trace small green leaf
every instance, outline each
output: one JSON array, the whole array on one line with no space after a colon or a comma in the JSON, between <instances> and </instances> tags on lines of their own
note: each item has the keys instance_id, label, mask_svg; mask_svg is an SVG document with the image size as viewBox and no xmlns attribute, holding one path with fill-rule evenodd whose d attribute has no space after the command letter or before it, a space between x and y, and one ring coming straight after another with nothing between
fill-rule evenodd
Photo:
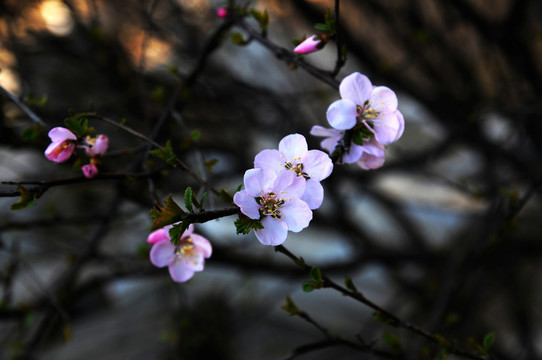
<instances>
[{"instance_id":1,"label":"small green leaf","mask_svg":"<svg viewBox=\"0 0 542 360\"><path fill-rule=\"evenodd\" d=\"M390 333L384 333L382 336L383 341L394 351L396 352L400 352L401 350L401 345L400 338L398 335Z\"/></svg>"},{"instance_id":2,"label":"small green leaf","mask_svg":"<svg viewBox=\"0 0 542 360\"><path fill-rule=\"evenodd\" d=\"M200 139L201 135L201 131L196 129L196 130L191 131L190 135L190 139L193 141L198 141Z\"/></svg>"},{"instance_id":3,"label":"small green leaf","mask_svg":"<svg viewBox=\"0 0 542 360\"><path fill-rule=\"evenodd\" d=\"M484 338L483 343L483 347L486 352L490 352L489 351L492 346L494 342L495 334L494 332L489 332Z\"/></svg>"},{"instance_id":4,"label":"small green leaf","mask_svg":"<svg viewBox=\"0 0 542 360\"><path fill-rule=\"evenodd\" d=\"M350 277L346 277L344 282L347 289L355 293L358 293L358 291L353 282L351 278Z\"/></svg>"},{"instance_id":5,"label":"small green leaf","mask_svg":"<svg viewBox=\"0 0 542 360\"><path fill-rule=\"evenodd\" d=\"M267 28L269 20L269 18L267 10L262 11L255 9L250 10L250 15L256 19L263 30Z\"/></svg>"},{"instance_id":6,"label":"small green leaf","mask_svg":"<svg viewBox=\"0 0 542 360\"><path fill-rule=\"evenodd\" d=\"M201 195L200 199L199 203L200 203L199 209L202 210L203 210L203 206L204 202L206 199L208 195L208 194L209 193L205 192Z\"/></svg>"},{"instance_id":7,"label":"small green leaf","mask_svg":"<svg viewBox=\"0 0 542 360\"><path fill-rule=\"evenodd\" d=\"M242 34L238 32L234 32L231 37L231 39L232 43L236 45L243 46L247 45L248 43L244 38Z\"/></svg>"},{"instance_id":8,"label":"small green leaf","mask_svg":"<svg viewBox=\"0 0 542 360\"><path fill-rule=\"evenodd\" d=\"M150 154L163 160L170 164L174 163L176 157L172 149L171 142L172 141L168 140L165 146L161 148L150 151Z\"/></svg>"},{"instance_id":9,"label":"small green leaf","mask_svg":"<svg viewBox=\"0 0 542 360\"><path fill-rule=\"evenodd\" d=\"M171 227L168 232L171 240L171 242L174 246L178 245L185 230L190 226L190 222L186 221L182 221L180 224L176 224Z\"/></svg>"},{"instance_id":10,"label":"small green leaf","mask_svg":"<svg viewBox=\"0 0 542 360\"><path fill-rule=\"evenodd\" d=\"M291 315L297 315L299 312L299 310L295 303L294 303L290 297L291 296L286 296L286 303L280 307L283 309Z\"/></svg>"},{"instance_id":11,"label":"small green leaf","mask_svg":"<svg viewBox=\"0 0 542 360\"><path fill-rule=\"evenodd\" d=\"M314 284L312 281L306 281L302 283L302 288L304 292L311 292L315 289Z\"/></svg>"},{"instance_id":12,"label":"small green leaf","mask_svg":"<svg viewBox=\"0 0 542 360\"><path fill-rule=\"evenodd\" d=\"M21 194L19 200L11 205L11 210L15 211L19 211L31 206L34 206L36 202L36 195L32 192L26 189L21 185L17 185L18 190Z\"/></svg>"},{"instance_id":13,"label":"small green leaf","mask_svg":"<svg viewBox=\"0 0 542 360\"><path fill-rule=\"evenodd\" d=\"M27 142L35 140L38 135L44 131L43 127L39 124L35 124L33 125L28 127L23 130L21 134L21 137L23 141Z\"/></svg>"},{"instance_id":14,"label":"small green leaf","mask_svg":"<svg viewBox=\"0 0 542 360\"><path fill-rule=\"evenodd\" d=\"M184 200L186 209L191 212L195 212L193 210L192 204L193 194L191 187L187 187L184 194Z\"/></svg>"},{"instance_id":15,"label":"small green leaf","mask_svg":"<svg viewBox=\"0 0 542 360\"><path fill-rule=\"evenodd\" d=\"M82 137L89 135L95 132L93 127L88 126L88 119L84 118L69 117L64 120L66 127L77 136Z\"/></svg>"},{"instance_id":16,"label":"small green leaf","mask_svg":"<svg viewBox=\"0 0 542 360\"><path fill-rule=\"evenodd\" d=\"M234 202L233 201L233 197L229 192L229 191L225 189L221 189L219 193L219 198L224 201L230 203Z\"/></svg>"},{"instance_id":17,"label":"small green leaf","mask_svg":"<svg viewBox=\"0 0 542 360\"><path fill-rule=\"evenodd\" d=\"M204 162L204 165L209 172L211 172L213 171L213 167L218 163L218 159L214 158L213 158L209 160Z\"/></svg>"},{"instance_id":18,"label":"small green leaf","mask_svg":"<svg viewBox=\"0 0 542 360\"><path fill-rule=\"evenodd\" d=\"M258 220L252 219L243 214L239 214L239 215L238 219L233 223L236 227L236 233L239 234L247 234L252 230L260 230L264 228L260 220Z\"/></svg>"},{"instance_id":19,"label":"small green leaf","mask_svg":"<svg viewBox=\"0 0 542 360\"><path fill-rule=\"evenodd\" d=\"M352 141L356 144L362 146L364 145L363 140L366 139L373 137L373 133L368 130L368 129L364 127L360 129L353 132L352 137Z\"/></svg>"},{"instance_id":20,"label":"small green leaf","mask_svg":"<svg viewBox=\"0 0 542 360\"><path fill-rule=\"evenodd\" d=\"M47 95L44 95L38 98L39 97L36 97L32 94L30 94L25 100L25 102L28 106L33 107L31 106L43 107L47 104L48 100L48 99Z\"/></svg>"},{"instance_id":21,"label":"small green leaf","mask_svg":"<svg viewBox=\"0 0 542 360\"><path fill-rule=\"evenodd\" d=\"M174 223L182 220L185 213L179 206L172 198L171 193L164 202L165 207L163 207L158 204L150 211L150 215L153 221L153 225L151 230L155 230Z\"/></svg>"},{"instance_id":22,"label":"small green leaf","mask_svg":"<svg viewBox=\"0 0 542 360\"><path fill-rule=\"evenodd\" d=\"M312 267L310 270L310 275L313 280L318 283L320 283L322 280L322 275L320 269L316 267Z\"/></svg>"},{"instance_id":23,"label":"small green leaf","mask_svg":"<svg viewBox=\"0 0 542 360\"><path fill-rule=\"evenodd\" d=\"M314 27L315 29L321 31L328 31L332 30L330 28L327 24L318 23L314 25Z\"/></svg>"}]
</instances>

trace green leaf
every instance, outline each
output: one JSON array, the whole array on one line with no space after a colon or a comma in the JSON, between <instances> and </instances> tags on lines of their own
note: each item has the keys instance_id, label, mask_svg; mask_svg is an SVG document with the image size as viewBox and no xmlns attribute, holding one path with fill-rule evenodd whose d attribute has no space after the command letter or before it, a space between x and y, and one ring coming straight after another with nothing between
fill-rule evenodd
<instances>
[{"instance_id":1,"label":"green leaf","mask_svg":"<svg viewBox=\"0 0 542 360\"><path fill-rule=\"evenodd\" d=\"M151 230L155 230L174 223L182 220L185 214L185 213L179 206L172 198L171 193L164 202L165 207L163 207L158 204L150 211L150 215L153 221L153 225Z\"/></svg>"},{"instance_id":2,"label":"green leaf","mask_svg":"<svg viewBox=\"0 0 542 360\"><path fill-rule=\"evenodd\" d=\"M28 106L33 107L31 106L43 107L47 104L48 100L48 99L47 95L44 95L39 98L36 97L32 94L30 94L25 100L25 102Z\"/></svg>"},{"instance_id":3,"label":"green leaf","mask_svg":"<svg viewBox=\"0 0 542 360\"><path fill-rule=\"evenodd\" d=\"M190 226L190 222L186 221L182 221L180 224L176 224L171 227L169 231L169 235L171 240L172 245L178 245L185 230Z\"/></svg>"},{"instance_id":4,"label":"green leaf","mask_svg":"<svg viewBox=\"0 0 542 360\"><path fill-rule=\"evenodd\" d=\"M19 200L11 205L11 210L15 211L19 211L31 206L34 206L36 202L36 195L32 192L26 189L21 185L17 185L18 190L21 194Z\"/></svg>"},{"instance_id":5,"label":"green leaf","mask_svg":"<svg viewBox=\"0 0 542 360\"><path fill-rule=\"evenodd\" d=\"M95 128L88 126L88 119L84 118L79 118L71 117L65 119L64 122L67 128L76 135L80 137L83 137L95 133Z\"/></svg>"},{"instance_id":6,"label":"green leaf","mask_svg":"<svg viewBox=\"0 0 542 360\"><path fill-rule=\"evenodd\" d=\"M352 141L356 144L362 146L364 145L363 142L364 139L371 138L374 134L368 130L368 129L364 127L360 129L353 132L352 137Z\"/></svg>"},{"instance_id":7,"label":"green leaf","mask_svg":"<svg viewBox=\"0 0 542 360\"><path fill-rule=\"evenodd\" d=\"M234 202L233 201L233 197L229 192L229 191L225 189L221 189L219 193L219 198L224 201L230 203Z\"/></svg>"},{"instance_id":8,"label":"green leaf","mask_svg":"<svg viewBox=\"0 0 542 360\"><path fill-rule=\"evenodd\" d=\"M234 32L231 37L232 43L236 45L243 46L247 45L248 43L244 38L242 34L238 32Z\"/></svg>"},{"instance_id":9,"label":"green leaf","mask_svg":"<svg viewBox=\"0 0 542 360\"><path fill-rule=\"evenodd\" d=\"M494 332L489 332L484 338L483 343L483 347L486 352L490 352L489 351L492 346L494 342L495 334Z\"/></svg>"},{"instance_id":10,"label":"green leaf","mask_svg":"<svg viewBox=\"0 0 542 360\"><path fill-rule=\"evenodd\" d=\"M322 275L320 269L316 267L312 267L310 270L310 275L313 280L318 283L320 283L322 280Z\"/></svg>"},{"instance_id":11,"label":"green leaf","mask_svg":"<svg viewBox=\"0 0 542 360\"><path fill-rule=\"evenodd\" d=\"M35 140L38 135L42 133L44 129L43 128L40 124L35 124L33 125L28 127L23 130L21 134L21 137L23 141L27 142Z\"/></svg>"},{"instance_id":12,"label":"green leaf","mask_svg":"<svg viewBox=\"0 0 542 360\"><path fill-rule=\"evenodd\" d=\"M269 21L269 18L267 10L262 11L255 9L250 10L250 15L256 19L262 29L266 29L268 25Z\"/></svg>"},{"instance_id":13,"label":"green leaf","mask_svg":"<svg viewBox=\"0 0 542 360\"><path fill-rule=\"evenodd\" d=\"M401 345L400 338L398 335L390 333L384 333L382 336L383 341L393 350L397 352L401 352Z\"/></svg>"},{"instance_id":14,"label":"green leaf","mask_svg":"<svg viewBox=\"0 0 542 360\"><path fill-rule=\"evenodd\" d=\"M314 25L314 27L315 29L321 31L328 31L332 30L330 28L327 24L318 23Z\"/></svg>"},{"instance_id":15,"label":"green leaf","mask_svg":"<svg viewBox=\"0 0 542 360\"><path fill-rule=\"evenodd\" d=\"M258 220L252 219L243 214L239 214L238 219L233 223L236 227L236 233L239 234L247 234L252 230L260 230L264 228L260 220Z\"/></svg>"},{"instance_id":16,"label":"green leaf","mask_svg":"<svg viewBox=\"0 0 542 360\"><path fill-rule=\"evenodd\" d=\"M161 148L150 151L150 154L161 159L165 161L169 164L173 164L176 158L171 145L171 141L169 140L168 139L165 146Z\"/></svg>"},{"instance_id":17,"label":"green leaf","mask_svg":"<svg viewBox=\"0 0 542 360\"><path fill-rule=\"evenodd\" d=\"M312 281L306 281L302 283L302 288L304 292L311 292L315 289L314 284Z\"/></svg>"},{"instance_id":18,"label":"green leaf","mask_svg":"<svg viewBox=\"0 0 542 360\"><path fill-rule=\"evenodd\" d=\"M204 202L206 199L208 195L208 194L209 193L205 192L201 195L199 203L200 204L199 207L200 210L203 210L203 206Z\"/></svg>"},{"instance_id":19,"label":"green leaf","mask_svg":"<svg viewBox=\"0 0 542 360\"><path fill-rule=\"evenodd\" d=\"M218 163L218 159L214 158L213 158L209 160L204 162L204 165L209 172L211 172L213 171L213 167Z\"/></svg>"},{"instance_id":20,"label":"green leaf","mask_svg":"<svg viewBox=\"0 0 542 360\"><path fill-rule=\"evenodd\" d=\"M359 292L355 286L351 278L350 277L346 277L344 282L347 289L355 293L357 293Z\"/></svg>"},{"instance_id":21,"label":"green leaf","mask_svg":"<svg viewBox=\"0 0 542 360\"><path fill-rule=\"evenodd\" d=\"M192 205L193 199L193 193L191 187L187 187L184 194L184 200L186 209L191 212L194 212Z\"/></svg>"},{"instance_id":22,"label":"green leaf","mask_svg":"<svg viewBox=\"0 0 542 360\"><path fill-rule=\"evenodd\" d=\"M295 303L294 303L290 297L291 296L286 296L286 303L280 307L283 309L291 315L297 315L299 312L299 310Z\"/></svg>"},{"instance_id":23,"label":"green leaf","mask_svg":"<svg viewBox=\"0 0 542 360\"><path fill-rule=\"evenodd\" d=\"M191 141L198 141L200 139L201 135L201 131L196 129L196 130L191 131L190 136Z\"/></svg>"}]
</instances>

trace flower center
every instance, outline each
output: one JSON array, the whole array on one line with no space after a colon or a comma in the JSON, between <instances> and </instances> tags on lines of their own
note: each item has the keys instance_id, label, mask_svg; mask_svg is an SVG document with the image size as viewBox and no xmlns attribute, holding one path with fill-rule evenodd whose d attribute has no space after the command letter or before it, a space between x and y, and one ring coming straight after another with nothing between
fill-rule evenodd
<instances>
[{"instance_id":1,"label":"flower center","mask_svg":"<svg viewBox=\"0 0 542 360\"><path fill-rule=\"evenodd\" d=\"M358 120L367 122L372 128L374 119L380 115L380 112L377 110L372 108L370 103L369 100L366 100L363 106L357 105L357 111L358 117L357 115Z\"/></svg>"},{"instance_id":2,"label":"flower center","mask_svg":"<svg viewBox=\"0 0 542 360\"><path fill-rule=\"evenodd\" d=\"M65 140L55 148L53 150L51 153L52 155L57 156L64 151L69 148L70 145L72 144L73 140Z\"/></svg>"},{"instance_id":3,"label":"flower center","mask_svg":"<svg viewBox=\"0 0 542 360\"><path fill-rule=\"evenodd\" d=\"M259 211L261 215L269 215L276 219L280 219L283 215L278 208L285 204L286 199L277 197L277 194L270 192L271 193L266 193L259 197L255 198L260 207Z\"/></svg>"},{"instance_id":4,"label":"flower center","mask_svg":"<svg viewBox=\"0 0 542 360\"><path fill-rule=\"evenodd\" d=\"M285 163L284 166L286 169L294 171L297 175L298 176L302 176L307 180L311 179L310 178L310 176L306 173L302 170L304 170L304 166L303 163L301 163L294 165L290 162L289 161Z\"/></svg>"},{"instance_id":5,"label":"flower center","mask_svg":"<svg viewBox=\"0 0 542 360\"><path fill-rule=\"evenodd\" d=\"M188 236L180 240L179 245L175 247L174 254L175 256L170 260L176 264L174 265L178 265L182 259L186 264L191 260L194 265L197 264L197 250L193 243L192 239Z\"/></svg>"}]
</instances>

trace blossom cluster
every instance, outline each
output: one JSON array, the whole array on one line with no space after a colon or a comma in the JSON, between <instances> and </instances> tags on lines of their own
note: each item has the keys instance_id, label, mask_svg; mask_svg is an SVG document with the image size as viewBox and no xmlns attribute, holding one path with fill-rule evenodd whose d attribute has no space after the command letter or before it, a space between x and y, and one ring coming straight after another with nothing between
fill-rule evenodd
<instances>
[{"instance_id":1,"label":"blossom cluster","mask_svg":"<svg viewBox=\"0 0 542 360\"><path fill-rule=\"evenodd\" d=\"M279 143L278 149L266 149L257 154L254 161L254 168L246 171L244 178L244 190L237 192L234 196L234 203L240 208L242 213L251 219L260 221L263 228L255 229L255 235L263 245L280 245L286 240L288 231L298 232L307 227L312 219L312 210L319 208L322 204L324 195L322 185L319 183L331 174L333 167L333 163L327 154L319 150L309 150L305 137L299 134L292 134L283 138Z\"/></svg>"},{"instance_id":2,"label":"blossom cluster","mask_svg":"<svg viewBox=\"0 0 542 360\"><path fill-rule=\"evenodd\" d=\"M356 72L344 78L340 84L339 89L341 99L334 102L329 106L326 114L328 121L332 128L325 128L321 126L312 126L311 135L326 137L321 143L321 146L332 154L339 150L339 163L356 163L365 170L380 168L385 163L385 146L397 141L402 135L404 130L404 117L397 108L398 100L394 91L384 86L373 86L370 80L364 75Z\"/></svg>"},{"instance_id":3,"label":"blossom cluster","mask_svg":"<svg viewBox=\"0 0 542 360\"><path fill-rule=\"evenodd\" d=\"M87 136L81 139L68 129L61 127L55 127L49 131L48 135L51 140L51 144L46 149L44 153L47 159L57 163L65 162L74 154L77 148L83 148L89 160L88 164L83 165L81 169L85 177L92 178L98 174L98 170L97 166L101 163L101 159L107 150L109 143L107 135L100 134L95 137Z\"/></svg>"},{"instance_id":4,"label":"blossom cluster","mask_svg":"<svg viewBox=\"0 0 542 360\"><path fill-rule=\"evenodd\" d=\"M253 168L246 171L243 179L244 189L234 194L233 201L241 210L240 221L249 223L257 238L264 245L276 246L285 242L289 231L299 232L309 226L313 216L312 212L323 204L324 190L320 182L332 174L334 157L338 163L356 163L365 170L380 168L385 162L385 146L401 138L404 128L404 118L397 108L398 102L395 93L387 87L373 85L366 76L356 72L344 78L339 87L341 98L330 105L326 113L331 129L313 125L311 135L326 137L320 145L330 153L317 150L309 150L305 136L298 134L287 135L279 142L278 149L264 149L255 156ZM168 267L172 279L177 282L184 282L191 278L195 272L203 270L204 259L211 257L212 247L208 240L193 232L193 224L175 241L171 240L168 226L151 233L146 241L154 245L150 252L151 262L158 267ZM64 143L62 149L70 150L71 144ZM76 140L70 137L67 141Z\"/></svg>"}]
</instances>

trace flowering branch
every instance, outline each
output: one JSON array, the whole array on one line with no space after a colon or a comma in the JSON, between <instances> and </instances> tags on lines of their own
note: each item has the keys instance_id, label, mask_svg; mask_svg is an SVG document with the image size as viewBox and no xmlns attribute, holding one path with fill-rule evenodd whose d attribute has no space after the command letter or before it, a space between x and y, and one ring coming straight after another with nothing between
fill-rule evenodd
<instances>
[{"instance_id":1,"label":"flowering branch","mask_svg":"<svg viewBox=\"0 0 542 360\"><path fill-rule=\"evenodd\" d=\"M442 336L428 332L417 326L411 324L403 320L397 316L368 299L360 292L355 287L351 282L347 282L349 288L346 288L336 283L324 274L321 274L322 284L320 286L335 289L343 295L350 297L367 306L376 311L377 318L385 323L394 327L407 329L414 333L419 335L432 342L440 345L446 348L450 353L470 359L479 360L487 360L487 357L477 355L457 349L454 345ZM293 261L306 272L310 273L313 268L302 259L296 256L282 245L275 246L275 251L279 252L285 255Z\"/></svg>"}]
</instances>

